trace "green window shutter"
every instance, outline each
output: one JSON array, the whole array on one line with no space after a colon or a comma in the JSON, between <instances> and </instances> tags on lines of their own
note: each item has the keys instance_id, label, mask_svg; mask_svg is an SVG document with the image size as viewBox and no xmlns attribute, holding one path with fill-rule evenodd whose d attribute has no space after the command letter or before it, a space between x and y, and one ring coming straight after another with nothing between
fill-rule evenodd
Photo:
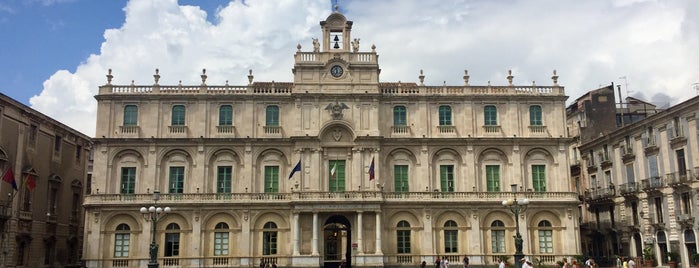
<instances>
[{"instance_id":1,"label":"green window shutter","mask_svg":"<svg viewBox=\"0 0 699 268\"><path fill-rule=\"evenodd\" d=\"M126 126L136 126L138 121L138 107L135 105L126 105L124 109L124 114L123 125Z\"/></svg>"},{"instance_id":2,"label":"green window shutter","mask_svg":"<svg viewBox=\"0 0 699 268\"><path fill-rule=\"evenodd\" d=\"M232 106L230 105L222 105L219 109L219 126L231 126L233 122L232 117Z\"/></svg>"},{"instance_id":3,"label":"green window shutter","mask_svg":"<svg viewBox=\"0 0 699 268\"><path fill-rule=\"evenodd\" d=\"M500 190L500 166L498 165L486 165L486 171L487 191L490 192L499 192Z\"/></svg>"},{"instance_id":4,"label":"green window shutter","mask_svg":"<svg viewBox=\"0 0 699 268\"><path fill-rule=\"evenodd\" d=\"M546 184L545 165L533 165L531 166L532 172L532 181L534 189L534 191L539 192L545 192L546 190Z\"/></svg>"},{"instance_id":5,"label":"green window shutter","mask_svg":"<svg viewBox=\"0 0 699 268\"><path fill-rule=\"evenodd\" d=\"M439 125L442 126L451 126L452 124L452 113L451 106L443 105L439 107Z\"/></svg>"},{"instance_id":6,"label":"green window shutter","mask_svg":"<svg viewBox=\"0 0 699 268\"><path fill-rule=\"evenodd\" d=\"M543 125L542 116L542 110L541 106L537 105L532 105L529 110L530 116L530 125L535 126L539 126Z\"/></svg>"},{"instance_id":7,"label":"green window shutter","mask_svg":"<svg viewBox=\"0 0 699 268\"><path fill-rule=\"evenodd\" d=\"M121 170L121 193L124 194L134 194L135 192L136 167L122 167Z\"/></svg>"},{"instance_id":8,"label":"green window shutter","mask_svg":"<svg viewBox=\"0 0 699 268\"><path fill-rule=\"evenodd\" d=\"M394 168L394 177L395 191L398 192L408 192L409 190L408 165L395 165Z\"/></svg>"},{"instance_id":9,"label":"green window shutter","mask_svg":"<svg viewBox=\"0 0 699 268\"><path fill-rule=\"evenodd\" d=\"M484 109L485 125L490 126L494 126L498 125L497 120L497 110L496 106L490 105L488 105L484 107Z\"/></svg>"},{"instance_id":10,"label":"green window shutter","mask_svg":"<svg viewBox=\"0 0 699 268\"><path fill-rule=\"evenodd\" d=\"M174 105L172 109L172 116L171 125L174 126L184 126L185 122L186 110L184 105Z\"/></svg>"},{"instance_id":11,"label":"green window shutter","mask_svg":"<svg viewBox=\"0 0 699 268\"><path fill-rule=\"evenodd\" d=\"M345 160L329 160L329 171L328 175L329 181L329 192L345 192ZM332 170L335 166L335 173L333 177Z\"/></svg>"},{"instance_id":12,"label":"green window shutter","mask_svg":"<svg viewBox=\"0 0 699 268\"><path fill-rule=\"evenodd\" d=\"M169 189L170 189L169 193L183 193L184 183L184 167L170 167L169 182Z\"/></svg>"},{"instance_id":13,"label":"green window shutter","mask_svg":"<svg viewBox=\"0 0 699 268\"><path fill-rule=\"evenodd\" d=\"M279 180L279 166L265 166L265 176L264 187L265 185L264 192L267 193L276 193L278 192Z\"/></svg>"},{"instance_id":14,"label":"green window shutter","mask_svg":"<svg viewBox=\"0 0 699 268\"><path fill-rule=\"evenodd\" d=\"M216 185L217 193L231 193L232 183L232 167L230 166L220 166L218 167L217 178L217 183Z\"/></svg>"},{"instance_id":15,"label":"green window shutter","mask_svg":"<svg viewBox=\"0 0 699 268\"><path fill-rule=\"evenodd\" d=\"M396 126L405 126L407 125L406 114L406 107L404 106L395 106L393 112L394 117L394 121L393 125Z\"/></svg>"},{"instance_id":16,"label":"green window shutter","mask_svg":"<svg viewBox=\"0 0 699 268\"><path fill-rule=\"evenodd\" d=\"M279 126L279 107L275 105L271 105L266 107L266 126Z\"/></svg>"},{"instance_id":17,"label":"green window shutter","mask_svg":"<svg viewBox=\"0 0 699 268\"><path fill-rule=\"evenodd\" d=\"M454 190L454 166L452 165L440 165L440 190L443 192L453 192Z\"/></svg>"}]
</instances>

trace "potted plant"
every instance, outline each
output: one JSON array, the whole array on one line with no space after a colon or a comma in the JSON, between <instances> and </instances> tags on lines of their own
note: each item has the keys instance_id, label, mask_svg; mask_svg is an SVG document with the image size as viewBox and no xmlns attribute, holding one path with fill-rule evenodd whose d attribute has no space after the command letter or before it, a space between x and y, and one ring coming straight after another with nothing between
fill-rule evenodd
<instances>
[{"instance_id":1,"label":"potted plant","mask_svg":"<svg viewBox=\"0 0 699 268\"><path fill-rule=\"evenodd\" d=\"M557 261L556 262L556 267L562 268L564 263L562 262L564 261L559 260Z\"/></svg>"},{"instance_id":2,"label":"potted plant","mask_svg":"<svg viewBox=\"0 0 699 268\"><path fill-rule=\"evenodd\" d=\"M679 254L676 252L667 252L668 262L668 266L671 268L675 268L677 267L677 263L679 259Z\"/></svg>"},{"instance_id":3,"label":"potted plant","mask_svg":"<svg viewBox=\"0 0 699 268\"><path fill-rule=\"evenodd\" d=\"M653 253L652 248L651 246L646 246L643 250L644 267L654 267L654 261L655 257Z\"/></svg>"},{"instance_id":4,"label":"potted plant","mask_svg":"<svg viewBox=\"0 0 699 268\"><path fill-rule=\"evenodd\" d=\"M699 268L699 253L695 253L690 256L690 258L691 262L696 265L697 268Z\"/></svg>"}]
</instances>

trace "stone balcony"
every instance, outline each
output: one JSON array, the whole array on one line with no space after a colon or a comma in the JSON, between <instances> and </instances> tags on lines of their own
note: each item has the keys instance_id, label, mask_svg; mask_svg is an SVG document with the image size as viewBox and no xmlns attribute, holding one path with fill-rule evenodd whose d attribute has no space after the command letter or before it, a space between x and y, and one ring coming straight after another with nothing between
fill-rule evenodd
<instances>
[{"instance_id":1,"label":"stone balcony","mask_svg":"<svg viewBox=\"0 0 699 268\"><path fill-rule=\"evenodd\" d=\"M394 192L372 191L349 191L345 192L308 192L274 193L193 193L171 194L160 194L159 203L168 204L194 205L201 204L224 204L228 205L243 204L271 205L329 203L356 204L371 203L375 204L408 203L452 203L461 205L465 203L476 204L480 203L489 204L495 203L499 206L502 200L514 198L513 192ZM93 194L85 197L84 205L88 207L97 205L104 206L142 205L152 203L153 194ZM578 202L577 192L518 192L516 198L528 198L533 205L539 202L551 203L570 202Z\"/></svg>"}]
</instances>

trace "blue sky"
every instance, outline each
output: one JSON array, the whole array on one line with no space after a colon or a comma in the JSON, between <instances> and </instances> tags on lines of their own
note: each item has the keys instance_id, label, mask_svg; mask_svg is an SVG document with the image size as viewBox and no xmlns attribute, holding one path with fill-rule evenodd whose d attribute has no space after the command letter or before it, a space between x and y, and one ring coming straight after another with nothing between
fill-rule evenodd
<instances>
[{"instance_id":1,"label":"blue sky","mask_svg":"<svg viewBox=\"0 0 699 268\"><path fill-rule=\"evenodd\" d=\"M512 70L515 85L552 85L551 74L555 69L570 101L590 90L614 83L623 85L623 95L635 97L661 105L675 104L697 95L694 85L699 82L699 0L509 0L505 1L455 0L428 1L420 0L338 0L341 12L353 22L352 38L361 38L360 51L370 51L373 44L380 56L381 82L417 82L420 70L424 70L425 85L462 85L464 69L469 71L471 85L507 85L508 70ZM255 0L237 1L217 0L0 0L0 92L9 96L88 135L93 135L96 121L96 96L98 87L106 83L107 69L113 69L114 84L152 85L155 68L160 69L160 84L200 84L201 70L206 67L209 85L246 85L248 70L254 70L255 81L292 81L293 55L298 44L310 52L312 39L321 36L319 23L331 13L332 0Z\"/></svg>"}]
</instances>

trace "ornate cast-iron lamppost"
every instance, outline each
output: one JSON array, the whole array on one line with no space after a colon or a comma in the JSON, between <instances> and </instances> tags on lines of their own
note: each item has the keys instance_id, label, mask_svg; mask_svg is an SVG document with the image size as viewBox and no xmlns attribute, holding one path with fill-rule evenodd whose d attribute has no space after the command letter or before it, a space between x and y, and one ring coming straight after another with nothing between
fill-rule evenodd
<instances>
[{"instance_id":1,"label":"ornate cast-iron lamppost","mask_svg":"<svg viewBox=\"0 0 699 268\"><path fill-rule=\"evenodd\" d=\"M525 257L522 251L523 245L523 240L520 233L519 228L519 215L525 212L529 203L529 200L525 198L526 199L517 200L516 195L518 190L517 188L518 184L511 184L511 188L513 193L514 199L503 200L502 203L503 206L509 208L512 213L514 214L516 226L516 235L514 236L515 242L515 248L516 250L514 256L515 259L514 262L517 268L521 268L522 266L520 260Z\"/></svg>"},{"instance_id":2,"label":"ornate cast-iron lamppost","mask_svg":"<svg viewBox=\"0 0 699 268\"><path fill-rule=\"evenodd\" d=\"M146 221L150 221L152 226L152 238L150 248L150 260L148 264L148 268L158 268L159 265L157 260L158 246L156 242L156 228L158 220L162 218L167 213L171 211L170 207L163 208L158 206L157 202L159 199L160 192L156 190L153 193L153 198L154 202L153 205L147 208L145 207L140 208L140 212L141 212Z\"/></svg>"}]
</instances>

